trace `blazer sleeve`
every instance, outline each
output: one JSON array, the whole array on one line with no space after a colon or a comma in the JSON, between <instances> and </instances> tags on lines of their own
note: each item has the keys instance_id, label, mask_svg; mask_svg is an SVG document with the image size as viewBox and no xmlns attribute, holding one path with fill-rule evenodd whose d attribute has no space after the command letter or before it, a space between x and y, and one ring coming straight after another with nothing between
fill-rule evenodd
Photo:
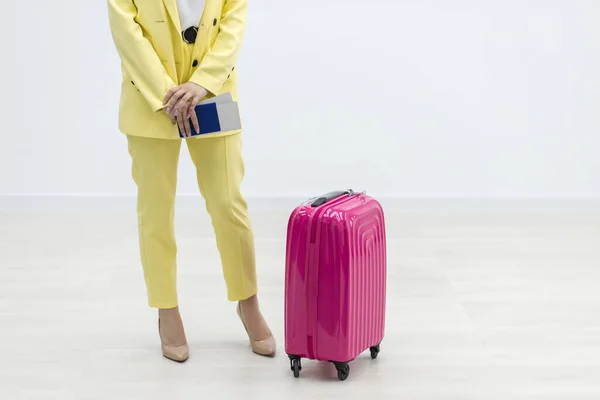
<instances>
[{"instance_id":1,"label":"blazer sleeve","mask_svg":"<svg viewBox=\"0 0 600 400\"><path fill-rule=\"evenodd\" d=\"M189 81L196 83L215 95L220 92L225 82L235 66L246 27L248 0L225 0L223 8L223 13L221 17L220 30L212 46L205 55Z\"/></svg>"},{"instance_id":2,"label":"blazer sleeve","mask_svg":"<svg viewBox=\"0 0 600 400\"><path fill-rule=\"evenodd\" d=\"M109 20L113 39L125 70L131 78L133 82L155 113L163 108L163 100L169 90L176 85L165 69L151 44L143 34L141 26L136 22L137 8L132 0L108 0Z\"/></svg>"}]
</instances>

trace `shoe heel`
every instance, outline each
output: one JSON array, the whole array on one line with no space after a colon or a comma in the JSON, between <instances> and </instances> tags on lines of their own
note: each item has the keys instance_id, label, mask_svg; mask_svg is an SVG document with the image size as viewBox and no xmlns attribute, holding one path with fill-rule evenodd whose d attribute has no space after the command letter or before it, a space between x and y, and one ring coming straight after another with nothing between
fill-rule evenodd
<instances>
[{"instance_id":1,"label":"shoe heel","mask_svg":"<svg viewBox=\"0 0 600 400\"><path fill-rule=\"evenodd\" d=\"M158 323L159 335L161 342L161 348L163 356L168 359L175 362L182 363L188 360L189 356L189 347L187 343L181 346L169 346L165 344L162 339L162 335L160 329L160 317Z\"/></svg>"},{"instance_id":2,"label":"shoe heel","mask_svg":"<svg viewBox=\"0 0 600 400\"><path fill-rule=\"evenodd\" d=\"M237 313L245 329L249 339L252 351L256 354L266 357L274 357L276 354L276 343L275 339L272 334L268 338L264 340L258 341L253 341L251 337L241 312L241 306L238 302Z\"/></svg>"}]
</instances>

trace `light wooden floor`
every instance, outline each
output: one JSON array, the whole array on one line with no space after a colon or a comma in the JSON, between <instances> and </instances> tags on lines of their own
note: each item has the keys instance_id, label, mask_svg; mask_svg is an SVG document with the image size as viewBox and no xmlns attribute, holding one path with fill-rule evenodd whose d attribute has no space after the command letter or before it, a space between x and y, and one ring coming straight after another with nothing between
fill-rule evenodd
<instances>
[{"instance_id":1,"label":"light wooden floor","mask_svg":"<svg viewBox=\"0 0 600 400\"><path fill-rule=\"evenodd\" d=\"M135 214L0 214L0 400L39 399L145 399L257 399L376 399L513 399L600 400L600 214L416 214L388 213L389 277L387 336L379 359L373 362L366 354L352 364L349 381L338 382L332 365L305 361L301 380L294 379L282 350L274 361L251 355L233 304L226 303L218 257L208 222L205 216L182 213L178 215L181 305L192 353L188 364L173 364L160 356L155 312L146 307L142 275L138 260ZM284 242L287 215L280 213L254 213L263 309L283 350L283 308Z\"/></svg>"}]
</instances>

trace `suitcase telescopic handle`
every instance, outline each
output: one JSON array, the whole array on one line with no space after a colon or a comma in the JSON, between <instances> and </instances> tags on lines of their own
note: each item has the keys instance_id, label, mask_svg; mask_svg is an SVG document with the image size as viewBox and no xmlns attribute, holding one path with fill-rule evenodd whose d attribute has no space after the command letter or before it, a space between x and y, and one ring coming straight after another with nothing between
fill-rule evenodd
<instances>
[{"instance_id":1,"label":"suitcase telescopic handle","mask_svg":"<svg viewBox=\"0 0 600 400\"><path fill-rule=\"evenodd\" d=\"M345 195L352 195L355 193L350 189L346 190L340 191L334 191L330 192L318 197L312 202L311 207L318 207L328 202Z\"/></svg>"}]
</instances>

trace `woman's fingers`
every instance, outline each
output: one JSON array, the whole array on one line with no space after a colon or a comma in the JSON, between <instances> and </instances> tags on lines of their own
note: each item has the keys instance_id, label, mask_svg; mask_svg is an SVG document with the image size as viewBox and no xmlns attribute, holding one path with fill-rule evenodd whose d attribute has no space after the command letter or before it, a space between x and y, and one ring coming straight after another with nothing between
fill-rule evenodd
<instances>
[{"instance_id":1,"label":"woman's fingers","mask_svg":"<svg viewBox=\"0 0 600 400\"><path fill-rule=\"evenodd\" d=\"M183 89L179 88L177 88L179 89L170 96L168 105L166 110L168 114L172 117L176 117L177 105L182 97L188 93Z\"/></svg>"},{"instance_id":2,"label":"woman's fingers","mask_svg":"<svg viewBox=\"0 0 600 400\"><path fill-rule=\"evenodd\" d=\"M172 98L181 88L180 86L176 86L168 91L163 101L163 105L167 105L171 100Z\"/></svg>"},{"instance_id":3,"label":"woman's fingers","mask_svg":"<svg viewBox=\"0 0 600 400\"><path fill-rule=\"evenodd\" d=\"M175 116L177 116L182 113L186 114L184 117L188 116L187 115L187 106L189 105L189 102L193 95L188 92L183 94L180 98L178 98L176 103L172 103L174 104L174 112Z\"/></svg>"},{"instance_id":4,"label":"woman's fingers","mask_svg":"<svg viewBox=\"0 0 600 400\"><path fill-rule=\"evenodd\" d=\"M188 133L188 137L192 137L193 132L191 126L191 122L190 118L185 118L185 121L186 129Z\"/></svg>"},{"instance_id":5,"label":"woman's fingers","mask_svg":"<svg viewBox=\"0 0 600 400\"><path fill-rule=\"evenodd\" d=\"M196 133L200 133L200 129L198 120L197 115L195 111L196 107L201 99L197 94L192 100L190 104L189 111L189 115Z\"/></svg>"},{"instance_id":6,"label":"woman's fingers","mask_svg":"<svg viewBox=\"0 0 600 400\"><path fill-rule=\"evenodd\" d=\"M177 117L177 123L180 131L184 137L189 137L185 126L185 117L183 114L179 114Z\"/></svg>"},{"instance_id":7,"label":"woman's fingers","mask_svg":"<svg viewBox=\"0 0 600 400\"><path fill-rule=\"evenodd\" d=\"M187 120L191 120L194 130L198 135L200 133L200 129L198 120L197 115L194 108L192 108L192 112L190 118Z\"/></svg>"},{"instance_id":8,"label":"woman's fingers","mask_svg":"<svg viewBox=\"0 0 600 400\"><path fill-rule=\"evenodd\" d=\"M190 104L190 100L193 95L188 92L181 97L175 105L173 110L174 115L178 120L182 119L184 126L184 130L181 132L185 132L187 137L191 136L191 132L189 120L189 115L188 108Z\"/></svg>"},{"instance_id":9,"label":"woman's fingers","mask_svg":"<svg viewBox=\"0 0 600 400\"><path fill-rule=\"evenodd\" d=\"M165 110L166 115L168 116L174 126L175 125L177 124L177 121L175 117L167 112L167 110Z\"/></svg>"},{"instance_id":10,"label":"woman's fingers","mask_svg":"<svg viewBox=\"0 0 600 400\"><path fill-rule=\"evenodd\" d=\"M169 105L166 110L171 119L178 124L180 130L185 137L191 137L192 133L192 126L197 134L200 130L198 119L195 112L195 108L201 99L201 96L194 92L183 87L179 87L170 90L165 100L169 102Z\"/></svg>"}]
</instances>

